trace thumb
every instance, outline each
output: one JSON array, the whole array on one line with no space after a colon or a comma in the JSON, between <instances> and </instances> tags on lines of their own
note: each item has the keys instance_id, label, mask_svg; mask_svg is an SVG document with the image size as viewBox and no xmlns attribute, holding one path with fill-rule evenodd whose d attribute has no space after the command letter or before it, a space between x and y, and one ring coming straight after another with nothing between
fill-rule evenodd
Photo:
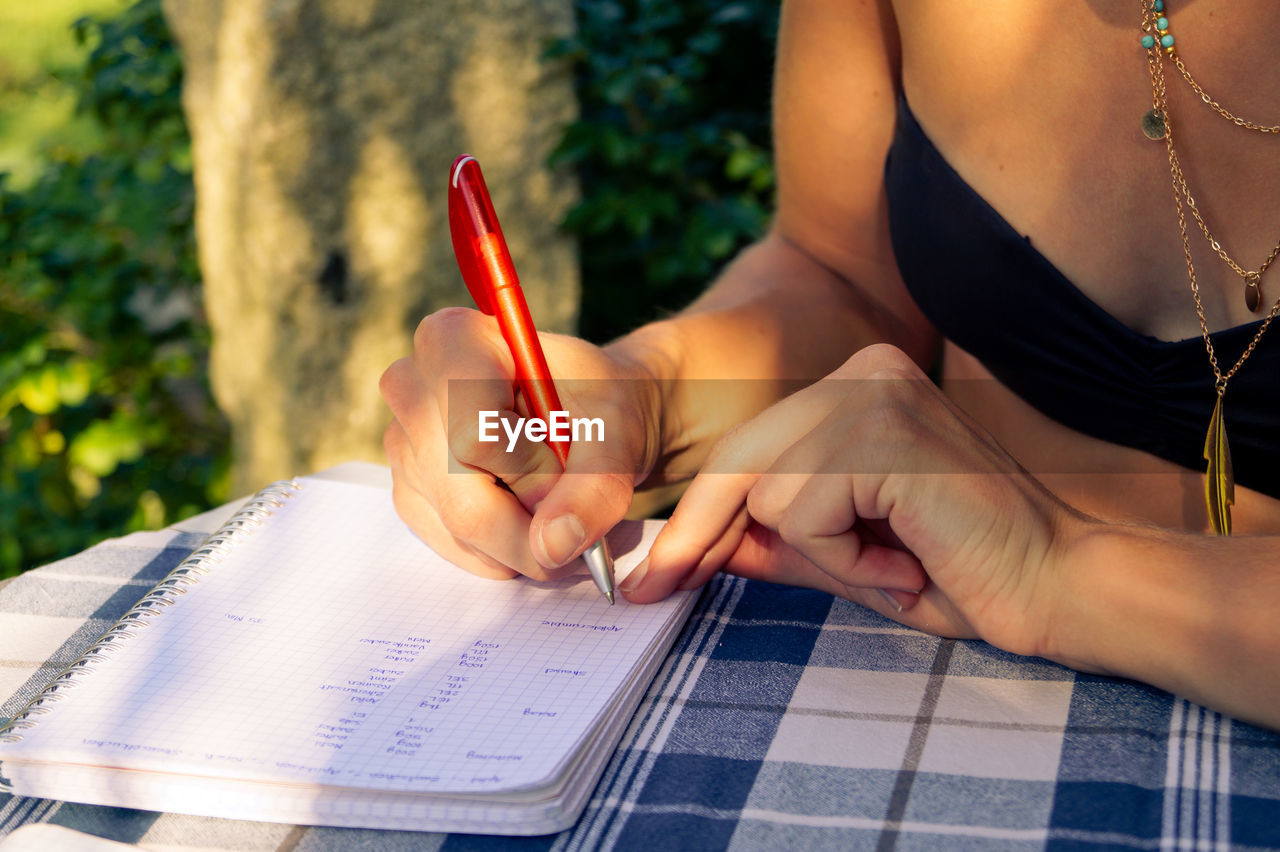
<instances>
[{"instance_id":1,"label":"thumb","mask_svg":"<svg viewBox=\"0 0 1280 852\"><path fill-rule=\"evenodd\" d=\"M530 528L530 547L537 561L546 569L554 569L569 563L602 537L623 518L631 504L637 475L635 462L622 459L614 448L602 443L580 442L572 446L564 472L537 507Z\"/></svg>"}]
</instances>

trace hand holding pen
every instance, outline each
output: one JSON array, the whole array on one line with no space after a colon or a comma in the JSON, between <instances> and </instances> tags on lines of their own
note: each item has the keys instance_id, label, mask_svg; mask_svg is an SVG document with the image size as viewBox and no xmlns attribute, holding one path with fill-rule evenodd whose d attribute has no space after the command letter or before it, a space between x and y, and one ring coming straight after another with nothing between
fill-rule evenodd
<instances>
[{"instance_id":1,"label":"hand holding pen","mask_svg":"<svg viewBox=\"0 0 1280 852\"><path fill-rule=\"evenodd\" d=\"M644 361L645 341L629 336L603 347L569 335L529 330L559 382L557 397L571 413L604 420L605 441L576 441L564 459L553 446L521 440L510 454L506 442L480 442L477 432L477 411L530 414L539 386L534 371L528 396L517 379L519 367L493 313L450 306L424 317L414 335L412 353L396 361L384 373L379 386L393 416L384 437L397 512L411 530L445 558L473 574L498 579L524 575L541 581L558 578L624 517L631 505L636 484L649 476L661 456L660 387Z\"/></svg>"},{"instance_id":2,"label":"hand holding pen","mask_svg":"<svg viewBox=\"0 0 1280 852\"><path fill-rule=\"evenodd\" d=\"M465 282L477 306L483 313L494 316L515 365L517 383L530 411L544 423L553 423L553 413L563 410L478 163L473 156L458 157L452 166L448 193L450 227L455 253ZM606 539L602 537L581 553L594 581L612 606L615 600L613 566ZM569 462L569 444L552 436L547 440L562 466Z\"/></svg>"}]
</instances>

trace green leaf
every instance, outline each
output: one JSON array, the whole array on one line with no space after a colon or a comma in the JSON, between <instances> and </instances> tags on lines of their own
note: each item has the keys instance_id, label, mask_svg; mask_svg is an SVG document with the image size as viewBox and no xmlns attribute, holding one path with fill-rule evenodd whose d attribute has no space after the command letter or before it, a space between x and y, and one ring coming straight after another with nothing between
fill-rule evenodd
<instances>
[{"instance_id":1,"label":"green leaf","mask_svg":"<svg viewBox=\"0 0 1280 852\"><path fill-rule=\"evenodd\" d=\"M48 366L42 369L24 376L17 385L17 399L30 411L36 414L49 414L57 410L60 401L58 375L55 367Z\"/></svg>"},{"instance_id":2,"label":"green leaf","mask_svg":"<svg viewBox=\"0 0 1280 852\"><path fill-rule=\"evenodd\" d=\"M120 464L135 461L142 457L145 447L145 425L135 418L118 413L109 419L94 421L71 441L68 454L73 465L81 467L99 477L105 477L113 473Z\"/></svg>"},{"instance_id":3,"label":"green leaf","mask_svg":"<svg viewBox=\"0 0 1280 852\"><path fill-rule=\"evenodd\" d=\"M77 406L83 403L88 396L92 386L93 370L87 361L77 360L62 366L57 372L58 386L58 394L63 404L70 406Z\"/></svg>"}]
</instances>

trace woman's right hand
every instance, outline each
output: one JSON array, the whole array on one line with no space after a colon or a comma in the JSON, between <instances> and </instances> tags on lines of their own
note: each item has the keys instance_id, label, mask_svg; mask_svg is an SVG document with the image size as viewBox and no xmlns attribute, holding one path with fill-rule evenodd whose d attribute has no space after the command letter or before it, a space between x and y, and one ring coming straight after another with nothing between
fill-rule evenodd
<instances>
[{"instance_id":1,"label":"woman's right hand","mask_svg":"<svg viewBox=\"0 0 1280 852\"><path fill-rule=\"evenodd\" d=\"M604 423L604 440L573 442L564 470L548 444L520 439L509 453L507 433L500 427L498 442L479 441L479 412L498 411L503 419L531 416L514 382L515 365L493 319L471 309L449 308L427 316L416 329L413 354L392 364L381 377L381 391L394 416L383 439L393 476L395 508L410 528L436 551L470 572L493 578L508 578L520 573L540 580L559 576L582 551L620 521L630 505L634 488L654 468L661 434L657 384L643 368L617 350L605 350L576 338L546 333L539 335L561 402L571 418L599 418Z\"/></svg>"}]
</instances>

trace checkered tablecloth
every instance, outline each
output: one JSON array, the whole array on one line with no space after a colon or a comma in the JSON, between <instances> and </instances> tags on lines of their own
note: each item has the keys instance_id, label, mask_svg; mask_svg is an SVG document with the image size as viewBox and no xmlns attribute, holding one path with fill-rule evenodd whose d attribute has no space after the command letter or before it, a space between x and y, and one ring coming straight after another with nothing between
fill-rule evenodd
<instances>
[{"instance_id":1,"label":"checkered tablecloth","mask_svg":"<svg viewBox=\"0 0 1280 852\"><path fill-rule=\"evenodd\" d=\"M502 838L296 827L124 810L0 795L0 836L28 823L48 822L154 849L780 849L1097 848L1175 849L1280 848L1280 734L1234 721L1143 685L1077 674L1045 661L1012 657L983 643L941 640L898 626L860 607L816 592L719 577L710 585L641 706L580 822L569 833L541 838ZM7 719L202 540L197 533L167 531L129 536L22 576L0 590L0 694L12 695L0 708Z\"/></svg>"}]
</instances>

